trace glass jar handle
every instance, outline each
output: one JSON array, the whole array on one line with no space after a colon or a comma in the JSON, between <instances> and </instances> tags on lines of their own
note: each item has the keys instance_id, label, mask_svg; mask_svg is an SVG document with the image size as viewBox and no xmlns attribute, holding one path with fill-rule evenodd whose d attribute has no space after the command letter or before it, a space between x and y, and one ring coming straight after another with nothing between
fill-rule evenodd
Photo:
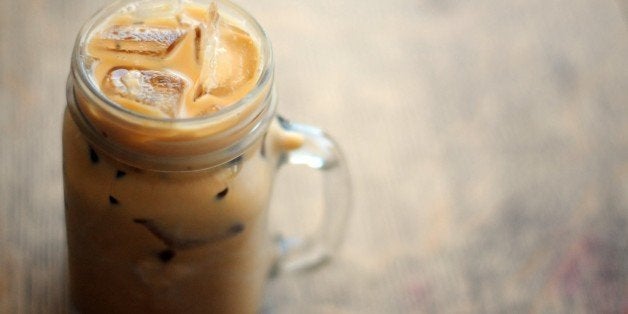
<instances>
[{"instance_id":1,"label":"glass jar handle","mask_svg":"<svg viewBox=\"0 0 628 314\"><path fill-rule=\"evenodd\" d=\"M285 238L278 235L277 240L280 251L280 255L274 270L279 273L306 270L316 267L328 261L333 253L340 246L351 205L351 187L349 174L344 157L335 141L321 129L307 125L291 122L279 116L279 123L285 132L292 133L302 137L303 141L301 147L282 153L280 165L305 165L313 169L321 171L323 176L322 185L324 199L322 220L317 230L310 237L294 238Z\"/></svg>"}]
</instances>

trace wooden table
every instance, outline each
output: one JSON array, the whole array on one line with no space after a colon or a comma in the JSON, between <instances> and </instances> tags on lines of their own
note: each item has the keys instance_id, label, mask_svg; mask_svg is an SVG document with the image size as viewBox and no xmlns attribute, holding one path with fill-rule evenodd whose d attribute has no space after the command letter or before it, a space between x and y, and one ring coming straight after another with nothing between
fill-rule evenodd
<instances>
[{"instance_id":1,"label":"wooden table","mask_svg":"<svg viewBox=\"0 0 628 314\"><path fill-rule=\"evenodd\" d=\"M355 207L346 231L345 244L333 262L314 273L280 277L268 286L269 313L456 313L628 313L628 32L625 1L597 0L480 0L300 1L238 1L259 19L274 43L280 111L294 120L323 126L342 143L353 175ZM67 301L60 130L65 100L64 89L74 37L82 23L107 1L0 0L0 301L0 313L65 313ZM312 227L319 202L314 179L305 186L301 177L307 170L285 169L277 188L275 221L289 232Z\"/></svg>"}]
</instances>

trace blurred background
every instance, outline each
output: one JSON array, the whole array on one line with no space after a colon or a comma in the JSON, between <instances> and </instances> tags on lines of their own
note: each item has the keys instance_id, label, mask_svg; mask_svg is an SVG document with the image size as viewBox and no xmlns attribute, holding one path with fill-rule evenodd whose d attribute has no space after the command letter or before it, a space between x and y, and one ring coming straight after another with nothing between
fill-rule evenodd
<instances>
[{"instance_id":1,"label":"blurred background","mask_svg":"<svg viewBox=\"0 0 628 314\"><path fill-rule=\"evenodd\" d=\"M267 313L628 313L628 2L607 0L487 0L465 1L443 0L334 1L236 0L259 20L274 44L280 112L292 120L320 126L336 137L347 157L353 177L354 205L343 246L331 263L313 273L284 276L269 283ZM73 43L80 26L107 1L0 0L0 265L0 313L65 313L67 302L61 158L61 119L65 104L65 86ZM281 172L274 199L273 222L289 234L316 227L320 179L302 180L311 173L299 168Z\"/></svg>"}]
</instances>

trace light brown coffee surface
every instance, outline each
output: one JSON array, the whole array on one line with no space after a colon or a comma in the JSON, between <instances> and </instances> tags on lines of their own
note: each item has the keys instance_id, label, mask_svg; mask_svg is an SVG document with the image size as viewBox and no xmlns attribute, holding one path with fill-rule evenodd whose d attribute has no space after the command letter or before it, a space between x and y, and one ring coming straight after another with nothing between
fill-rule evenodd
<instances>
[{"instance_id":1,"label":"light brown coffee surface","mask_svg":"<svg viewBox=\"0 0 628 314\"><path fill-rule=\"evenodd\" d=\"M258 46L252 37L219 12L215 4L205 7L195 4L186 4L179 7L164 7L140 15L136 12L122 12L113 16L91 36L87 53L94 59L93 78L105 94L116 104L139 114L160 118L188 118L212 114L242 98L254 87L260 71L260 56Z\"/></svg>"}]
</instances>

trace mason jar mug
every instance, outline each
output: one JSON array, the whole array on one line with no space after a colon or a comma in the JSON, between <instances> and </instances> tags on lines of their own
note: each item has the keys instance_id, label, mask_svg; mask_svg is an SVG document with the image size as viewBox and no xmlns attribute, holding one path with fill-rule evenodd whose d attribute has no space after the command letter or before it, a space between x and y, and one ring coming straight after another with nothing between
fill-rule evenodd
<instances>
[{"instance_id":1,"label":"mason jar mug","mask_svg":"<svg viewBox=\"0 0 628 314\"><path fill-rule=\"evenodd\" d=\"M216 1L221 13L237 21L255 40L260 52L260 73L253 87L243 98L212 114L189 118L155 118L121 107L103 93L90 74L94 61L86 51L87 42L97 26L114 13L133 4L136 9L154 1L118 1L98 12L80 31L74 49L67 87L67 103L63 126L63 164L70 292L73 309L81 313L254 313L260 310L264 286L269 277L283 272L310 268L327 260L340 242L350 206L350 186L346 165L336 143L318 128L292 122L276 114L277 98L274 87L273 58L269 41L259 24L246 11L227 1ZM322 220L316 232L288 242L269 228L269 202L275 176L280 166L300 164L322 172L324 205Z\"/></svg>"}]
</instances>

